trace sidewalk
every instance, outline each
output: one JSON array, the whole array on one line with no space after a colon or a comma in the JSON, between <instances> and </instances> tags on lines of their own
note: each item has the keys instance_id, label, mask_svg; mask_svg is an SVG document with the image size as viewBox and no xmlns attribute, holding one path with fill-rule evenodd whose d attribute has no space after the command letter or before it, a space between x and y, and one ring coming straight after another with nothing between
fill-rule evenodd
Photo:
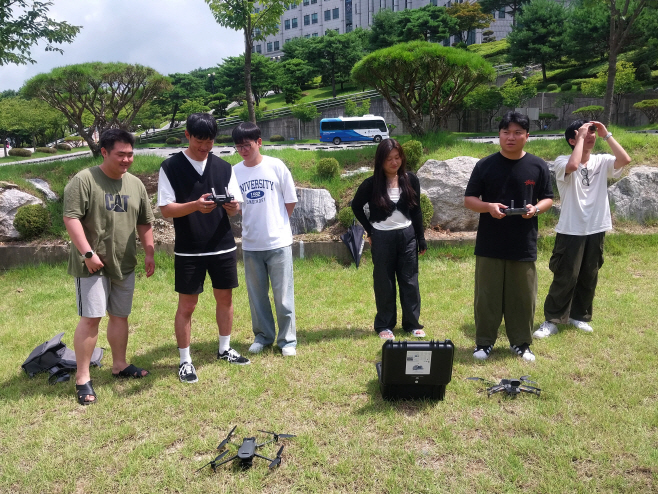
<instances>
[{"instance_id":1,"label":"sidewalk","mask_svg":"<svg viewBox=\"0 0 658 494\"><path fill-rule=\"evenodd\" d=\"M5 162L0 162L0 166L29 164L44 163L54 161L74 159L77 158L91 155L91 150L86 150L88 151L83 151L71 153L66 155L56 155L39 158L30 159L17 161Z\"/></svg>"}]
</instances>

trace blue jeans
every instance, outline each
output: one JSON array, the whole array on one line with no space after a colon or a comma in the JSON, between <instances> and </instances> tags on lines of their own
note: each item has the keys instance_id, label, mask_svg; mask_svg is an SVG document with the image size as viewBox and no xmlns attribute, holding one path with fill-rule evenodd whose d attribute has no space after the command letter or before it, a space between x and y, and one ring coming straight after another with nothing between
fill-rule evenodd
<instances>
[{"instance_id":1,"label":"blue jeans","mask_svg":"<svg viewBox=\"0 0 658 494\"><path fill-rule=\"evenodd\" d=\"M294 286L292 252L292 245L281 248L263 251L243 251L243 257L245 269L245 279L247 287L252 321L252 328L255 335L255 342L266 346L274 343L276 336L276 330L269 297L269 285L271 281L279 332L276 344L281 348L296 346L296 331L294 301Z\"/></svg>"}]
</instances>

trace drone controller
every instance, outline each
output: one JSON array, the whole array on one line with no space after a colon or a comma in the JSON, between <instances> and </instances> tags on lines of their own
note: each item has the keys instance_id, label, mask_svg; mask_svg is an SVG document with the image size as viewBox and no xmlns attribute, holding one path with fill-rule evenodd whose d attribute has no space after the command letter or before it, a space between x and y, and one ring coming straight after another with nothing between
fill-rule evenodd
<instances>
[{"instance_id":1,"label":"drone controller","mask_svg":"<svg viewBox=\"0 0 658 494\"><path fill-rule=\"evenodd\" d=\"M524 208L514 208L514 200L510 200L510 208L503 209L501 212L505 214L507 216L520 215L524 215L528 213L528 210L524 204Z\"/></svg>"},{"instance_id":2,"label":"drone controller","mask_svg":"<svg viewBox=\"0 0 658 494\"><path fill-rule=\"evenodd\" d=\"M205 199L208 201L213 201L217 205L221 205L229 203L234 200L234 196L230 194L227 187L225 187L225 195L220 195L216 194L215 189L211 187L212 194Z\"/></svg>"}]
</instances>

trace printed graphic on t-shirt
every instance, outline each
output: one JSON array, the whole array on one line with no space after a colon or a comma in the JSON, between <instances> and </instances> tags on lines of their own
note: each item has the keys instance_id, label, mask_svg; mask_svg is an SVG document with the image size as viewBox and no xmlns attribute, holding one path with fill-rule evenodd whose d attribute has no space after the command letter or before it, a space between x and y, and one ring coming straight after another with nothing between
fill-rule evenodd
<instances>
[{"instance_id":1,"label":"printed graphic on t-shirt","mask_svg":"<svg viewBox=\"0 0 658 494\"><path fill-rule=\"evenodd\" d=\"M107 210L121 213L125 213L128 209L128 205L129 195L125 195L106 193L105 196L105 205Z\"/></svg>"},{"instance_id":2,"label":"printed graphic on t-shirt","mask_svg":"<svg viewBox=\"0 0 658 494\"><path fill-rule=\"evenodd\" d=\"M256 204L265 202L266 191L274 191L274 182L269 180L259 179L257 180L250 180L240 185L240 189L243 195L246 199L244 204Z\"/></svg>"}]
</instances>

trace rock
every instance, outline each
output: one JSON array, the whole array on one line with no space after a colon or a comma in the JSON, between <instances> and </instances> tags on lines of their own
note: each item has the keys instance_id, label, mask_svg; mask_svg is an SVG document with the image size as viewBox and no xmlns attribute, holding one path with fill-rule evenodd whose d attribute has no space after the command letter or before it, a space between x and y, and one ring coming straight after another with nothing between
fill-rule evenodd
<instances>
[{"instance_id":1,"label":"rock","mask_svg":"<svg viewBox=\"0 0 658 494\"><path fill-rule=\"evenodd\" d=\"M48 183L44 180L37 178L33 179L27 179L27 181L31 183L40 191L45 195L47 200L52 201L57 201L59 198L50 188Z\"/></svg>"},{"instance_id":2,"label":"rock","mask_svg":"<svg viewBox=\"0 0 658 494\"><path fill-rule=\"evenodd\" d=\"M43 204L43 201L32 195L21 191L17 189L0 189L0 241L15 240L19 239L20 235L13 225L14 218L19 207L29 204Z\"/></svg>"},{"instance_id":3,"label":"rock","mask_svg":"<svg viewBox=\"0 0 658 494\"><path fill-rule=\"evenodd\" d=\"M607 189L616 216L630 219L641 222L651 219L658 218L658 168L645 166L638 166L631 169L628 175Z\"/></svg>"},{"instance_id":4,"label":"rock","mask_svg":"<svg viewBox=\"0 0 658 494\"><path fill-rule=\"evenodd\" d=\"M312 232L321 232L327 227L328 223L336 218L337 211L335 201L326 189L318 189L296 188L298 200L290 220L293 234L298 234Z\"/></svg>"},{"instance_id":5,"label":"rock","mask_svg":"<svg viewBox=\"0 0 658 494\"><path fill-rule=\"evenodd\" d=\"M17 186L19 185L4 181L0 181L0 189L16 189L19 187Z\"/></svg>"},{"instance_id":6,"label":"rock","mask_svg":"<svg viewBox=\"0 0 658 494\"><path fill-rule=\"evenodd\" d=\"M444 229L454 231L474 231L478 228L479 214L465 208L463 204L465 190L473 169L479 159L471 157L457 157L445 161L429 160L418 170L417 175L420 181L421 191L428 196L434 208L434 214L431 221L432 226L439 226Z\"/></svg>"},{"instance_id":7,"label":"rock","mask_svg":"<svg viewBox=\"0 0 658 494\"><path fill-rule=\"evenodd\" d=\"M341 174L341 178L344 178L359 174L367 173L371 173L374 169L367 167L361 167L355 170L350 170L345 172Z\"/></svg>"}]
</instances>

